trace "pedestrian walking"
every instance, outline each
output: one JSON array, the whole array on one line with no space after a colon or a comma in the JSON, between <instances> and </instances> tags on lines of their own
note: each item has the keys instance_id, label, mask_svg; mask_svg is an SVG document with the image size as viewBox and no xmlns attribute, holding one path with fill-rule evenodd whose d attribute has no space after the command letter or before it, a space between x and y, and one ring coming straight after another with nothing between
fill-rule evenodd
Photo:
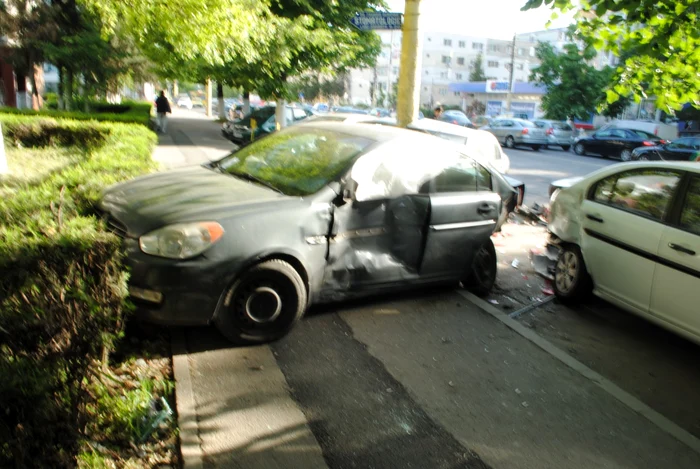
<instances>
[{"instance_id":1,"label":"pedestrian walking","mask_svg":"<svg viewBox=\"0 0 700 469\"><path fill-rule=\"evenodd\" d=\"M439 119L442 115L444 111L442 105L437 105L434 110L434 119Z\"/></svg>"},{"instance_id":2,"label":"pedestrian walking","mask_svg":"<svg viewBox=\"0 0 700 469\"><path fill-rule=\"evenodd\" d=\"M172 113L169 101L165 95L165 91L161 91L160 96L155 100L156 105L157 119L159 130L160 132L165 133L167 128L167 114Z\"/></svg>"}]
</instances>

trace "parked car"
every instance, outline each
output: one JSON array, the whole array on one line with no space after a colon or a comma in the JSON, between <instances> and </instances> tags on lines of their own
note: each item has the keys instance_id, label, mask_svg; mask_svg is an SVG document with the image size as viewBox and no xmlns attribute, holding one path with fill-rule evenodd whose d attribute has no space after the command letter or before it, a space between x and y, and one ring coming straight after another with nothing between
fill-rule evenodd
<instances>
[{"instance_id":1,"label":"parked car","mask_svg":"<svg viewBox=\"0 0 700 469\"><path fill-rule=\"evenodd\" d=\"M665 143L663 140L647 132L639 130L627 129L610 128L605 130L600 130L589 136L576 138L574 145L574 152L579 155L595 154L607 157L617 157L624 161L630 161L632 157L632 151L636 148L644 146L654 146Z\"/></svg>"},{"instance_id":2,"label":"parked car","mask_svg":"<svg viewBox=\"0 0 700 469\"><path fill-rule=\"evenodd\" d=\"M176 103L176 105L180 108L186 108L190 110L193 108L193 103L191 98L186 94L182 94L178 96Z\"/></svg>"},{"instance_id":3,"label":"parked car","mask_svg":"<svg viewBox=\"0 0 700 469\"><path fill-rule=\"evenodd\" d=\"M471 121L475 128L480 129L488 125L492 122L492 118L488 116L476 116L475 118L471 119Z\"/></svg>"},{"instance_id":4,"label":"parked car","mask_svg":"<svg viewBox=\"0 0 700 469\"><path fill-rule=\"evenodd\" d=\"M544 130L540 128L532 122L527 120L515 118L505 118L503 119L496 119L492 121L490 125L483 127L482 130L488 131L495 135L498 140L508 148L514 148L517 146L528 146L536 151L548 143L547 137Z\"/></svg>"},{"instance_id":5,"label":"parked car","mask_svg":"<svg viewBox=\"0 0 700 469\"><path fill-rule=\"evenodd\" d=\"M601 126L600 130L604 130L616 128L625 129L639 130L665 140L675 140L678 136L678 128L677 124L646 120L615 120Z\"/></svg>"},{"instance_id":6,"label":"parked car","mask_svg":"<svg viewBox=\"0 0 700 469\"><path fill-rule=\"evenodd\" d=\"M471 128L475 128L467 116L462 111L456 110L447 110L442 113L438 120L452 124L466 127Z\"/></svg>"},{"instance_id":7,"label":"parked car","mask_svg":"<svg viewBox=\"0 0 700 469\"><path fill-rule=\"evenodd\" d=\"M354 114L369 115L369 110L365 109L356 108L351 106L337 106L332 109L332 113Z\"/></svg>"},{"instance_id":8,"label":"parked car","mask_svg":"<svg viewBox=\"0 0 700 469\"><path fill-rule=\"evenodd\" d=\"M261 137L276 131L276 106L272 106L268 105L253 111L247 116L239 120L224 123L222 127L222 132L223 136L238 146L244 146ZM308 117L312 114L301 107L290 106L286 106L285 112L286 116L286 125L291 125ZM252 120L255 120L255 128L253 128Z\"/></svg>"},{"instance_id":9,"label":"parked car","mask_svg":"<svg viewBox=\"0 0 700 469\"><path fill-rule=\"evenodd\" d=\"M370 110L369 110L368 114L372 116L379 117L390 117L392 112L388 109L382 108L374 108Z\"/></svg>"},{"instance_id":10,"label":"parked car","mask_svg":"<svg viewBox=\"0 0 700 469\"><path fill-rule=\"evenodd\" d=\"M698 161L698 156L700 156L700 137L684 137L670 142L650 147L641 147L635 148L632 152L631 160L658 160L681 161Z\"/></svg>"},{"instance_id":11,"label":"parked car","mask_svg":"<svg viewBox=\"0 0 700 469\"><path fill-rule=\"evenodd\" d=\"M107 189L100 204L108 226L122 238L130 271L129 291L141 319L164 324L196 325L212 322L232 341L253 343L274 340L287 333L310 305L392 290L414 289L418 285L462 282L484 295L493 286L497 269L495 249L489 235L497 228L505 194L514 192L503 178L462 153L457 145L421 133L378 125L308 122L282 129L215 162L149 175Z\"/></svg>"},{"instance_id":12,"label":"parked car","mask_svg":"<svg viewBox=\"0 0 700 469\"><path fill-rule=\"evenodd\" d=\"M552 120L538 119L533 121L538 127L544 129L548 141L547 146L560 146L565 151L569 151L574 141L574 129L567 122Z\"/></svg>"},{"instance_id":13,"label":"parked car","mask_svg":"<svg viewBox=\"0 0 700 469\"><path fill-rule=\"evenodd\" d=\"M552 234L552 242L561 249L554 273L554 290L558 298L566 302L577 301L590 292L628 311L639 315L700 344L700 315L697 308L700 303L700 165L687 162L646 162L612 165L591 174L569 187L556 191L552 197L549 230Z\"/></svg>"}]
</instances>

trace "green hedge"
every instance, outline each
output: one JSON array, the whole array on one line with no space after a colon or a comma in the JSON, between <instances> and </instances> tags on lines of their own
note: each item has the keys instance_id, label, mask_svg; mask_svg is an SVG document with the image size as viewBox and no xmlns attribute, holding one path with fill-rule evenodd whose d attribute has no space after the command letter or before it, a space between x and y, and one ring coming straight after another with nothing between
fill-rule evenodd
<instances>
[{"instance_id":1,"label":"green hedge","mask_svg":"<svg viewBox=\"0 0 700 469\"><path fill-rule=\"evenodd\" d=\"M128 123L134 123L143 125L149 127L151 126L151 113L153 105L148 102L129 102L117 105L104 102L95 102L90 104L90 108L91 112L73 111L61 111L47 107L38 111L27 109L19 109L8 107L4 107L0 108L0 113L34 116L44 116L58 118L80 120L87 120ZM77 109L83 109L83 105L79 106L73 106Z\"/></svg>"},{"instance_id":2,"label":"green hedge","mask_svg":"<svg viewBox=\"0 0 700 469\"><path fill-rule=\"evenodd\" d=\"M91 215L92 206L105 186L155 169L150 155L157 136L143 126L122 124L103 124L0 114L0 121L8 144L18 141L23 144L52 145L72 144L80 154L76 162L34 183L8 189L0 201L0 307L0 467L74 467L80 439L86 424L86 408L94 398L87 390L85 377L121 334L127 290L119 238L105 231L101 222Z\"/></svg>"}]
</instances>

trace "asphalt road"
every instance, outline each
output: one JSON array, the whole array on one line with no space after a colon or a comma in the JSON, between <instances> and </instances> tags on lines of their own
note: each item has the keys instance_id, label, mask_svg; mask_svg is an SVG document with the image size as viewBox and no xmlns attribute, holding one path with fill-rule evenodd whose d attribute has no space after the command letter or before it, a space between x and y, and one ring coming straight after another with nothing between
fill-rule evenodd
<instances>
[{"instance_id":1,"label":"asphalt road","mask_svg":"<svg viewBox=\"0 0 700 469\"><path fill-rule=\"evenodd\" d=\"M200 444L206 467L337 469L353 468L619 468L700 468L700 454L639 414L639 409L612 396L589 377L573 370L450 290L423 291L314 308L286 338L268 346L232 347L212 328L190 328L186 333ZM598 301L572 309L551 303L518 318L523 324L689 432L700 437L700 374L697 366L700 348ZM507 244L498 243L499 261L498 305L512 311L541 297L542 280L527 269L527 249L544 241L544 230L522 225L512 232ZM532 151L508 150L512 165L511 175L527 183L526 203L546 203L548 183L554 179L585 174L614 161L551 150ZM219 126L203 119L199 111L174 114L168 136L161 138L162 158L178 165L214 158L231 148L220 136ZM518 270L510 265L516 256L521 261Z\"/></svg>"},{"instance_id":2,"label":"asphalt road","mask_svg":"<svg viewBox=\"0 0 700 469\"><path fill-rule=\"evenodd\" d=\"M578 156L573 151L565 152L558 147L534 151L525 147L516 149L504 149L511 161L511 169L507 174L526 183L525 205L530 205L537 203L541 205L547 203L549 199L548 191L549 183L554 180L577 176L583 176L596 170L611 164L619 163L619 161L595 156Z\"/></svg>"}]
</instances>

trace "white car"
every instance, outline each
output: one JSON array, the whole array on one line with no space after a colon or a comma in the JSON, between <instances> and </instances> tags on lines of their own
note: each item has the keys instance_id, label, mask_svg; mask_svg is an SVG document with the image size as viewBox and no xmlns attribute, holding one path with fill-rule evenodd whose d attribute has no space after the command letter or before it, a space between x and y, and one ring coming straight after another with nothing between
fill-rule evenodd
<instances>
[{"instance_id":1,"label":"white car","mask_svg":"<svg viewBox=\"0 0 700 469\"><path fill-rule=\"evenodd\" d=\"M554 292L560 300L571 302L578 300L590 292L628 311L639 315L700 344L700 164L686 162L647 162L612 165L591 174L567 187L558 188L552 195L549 227L553 243L561 247L554 273Z\"/></svg>"},{"instance_id":2,"label":"white car","mask_svg":"<svg viewBox=\"0 0 700 469\"><path fill-rule=\"evenodd\" d=\"M193 108L193 103L190 97L186 95L182 95L178 97L176 104L179 108L186 108L190 110Z\"/></svg>"},{"instance_id":3,"label":"white car","mask_svg":"<svg viewBox=\"0 0 700 469\"><path fill-rule=\"evenodd\" d=\"M496 138L489 132L469 128L431 119L419 119L408 125L409 129L423 132L464 145L467 154L483 163L487 162L502 174L506 174L510 168L510 161ZM316 121L323 120L350 123L372 123L390 125L396 125L396 119L390 117L378 118L370 115L343 113L316 115L312 119Z\"/></svg>"}]
</instances>

